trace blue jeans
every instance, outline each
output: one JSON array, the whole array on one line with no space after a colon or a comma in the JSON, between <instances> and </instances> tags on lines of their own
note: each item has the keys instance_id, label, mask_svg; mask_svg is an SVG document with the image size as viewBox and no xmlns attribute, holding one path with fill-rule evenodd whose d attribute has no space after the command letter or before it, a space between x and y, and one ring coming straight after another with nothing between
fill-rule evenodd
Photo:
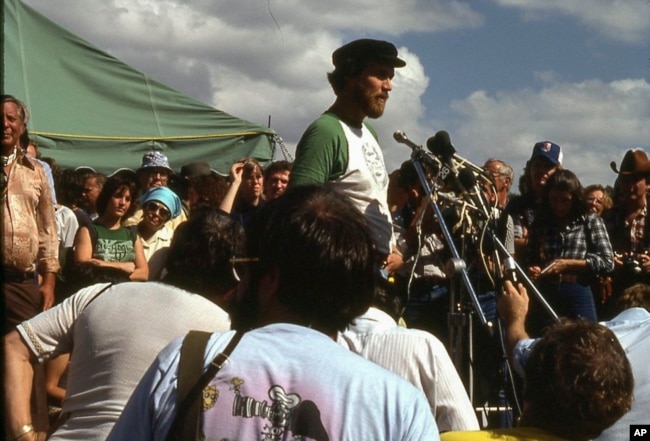
<instances>
[{"instance_id":1,"label":"blue jeans","mask_svg":"<svg viewBox=\"0 0 650 441\"><path fill-rule=\"evenodd\" d=\"M542 295L560 319L564 317L572 319L576 319L581 318L596 322L597 316L593 295L589 284L581 283L568 283L546 282L540 284L538 287ZM529 316L527 322L527 328L531 337L539 337L545 328L552 323L551 315L529 293L531 300Z\"/></svg>"},{"instance_id":2,"label":"blue jeans","mask_svg":"<svg viewBox=\"0 0 650 441\"><path fill-rule=\"evenodd\" d=\"M592 321L597 321L597 317L593 295L590 285L578 283L559 283L557 290L557 298L553 301L556 305L556 313L560 316L568 317L573 319L582 318Z\"/></svg>"}]
</instances>

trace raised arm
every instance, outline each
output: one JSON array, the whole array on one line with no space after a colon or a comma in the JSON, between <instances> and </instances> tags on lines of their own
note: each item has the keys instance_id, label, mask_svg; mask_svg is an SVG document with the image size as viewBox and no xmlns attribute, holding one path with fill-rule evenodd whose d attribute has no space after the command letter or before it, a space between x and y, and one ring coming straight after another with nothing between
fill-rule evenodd
<instances>
[{"instance_id":1,"label":"raised arm","mask_svg":"<svg viewBox=\"0 0 650 441\"><path fill-rule=\"evenodd\" d=\"M518 341L529 338L525 328L525 322L528 309L529 299L525 287L520 283L515 287L512 282L506 280L504 284L504 292L497 298L497 307L500 317L504 323L506 335L506 347L510 361L513 362L513 350Z\"/></svg>"},{"instance_id":2,"label":"raised arm","mask_svg":"<svg viewBox=\"0 0 650 441\"><path fill-rule=\"evenodd\" d=\"M244 167L244 162L235 162L232 166L230 171L231 183L229 188L220 205L221 210L227 213L231 213L237 194L241 184L243 171Z\"/></svg>"}]
</instances>

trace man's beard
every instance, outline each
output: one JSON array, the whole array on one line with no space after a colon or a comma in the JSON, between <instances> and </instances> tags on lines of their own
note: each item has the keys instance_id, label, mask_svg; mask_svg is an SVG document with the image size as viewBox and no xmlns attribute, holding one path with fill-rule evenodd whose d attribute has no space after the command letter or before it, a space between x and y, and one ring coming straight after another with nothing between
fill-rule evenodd
<instances>
[{"instance_id":1,"label":"man's beard","mask_svg":"<svg viewBox=\"0 0 650 441\"><path fill-rule=\"evenodd\" d=\"M383 115L388 95L380 92L374 94L359 86L356 91L355 97L357 101L367 117L374 119L381 117Z\"/></svg>"}]
</instances>

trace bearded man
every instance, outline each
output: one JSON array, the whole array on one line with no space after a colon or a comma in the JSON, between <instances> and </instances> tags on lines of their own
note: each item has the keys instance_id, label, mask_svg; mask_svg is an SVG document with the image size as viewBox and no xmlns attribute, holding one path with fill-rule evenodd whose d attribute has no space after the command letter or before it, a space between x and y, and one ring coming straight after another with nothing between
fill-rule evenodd
<instances>
[{"instance_id":1,"label":"bearded man","mask_svg":"<svg viewBox=\"0 0 650 441\"><path fill-rule=\"evenodd\" d=\"M336 97L334 104L307 128L296 148L296 158L292 169L289 186L312 184L324 185L346 195L366 217L370 223L377 252L376 261L390 272L394 271L402 262L401 256L396 249L387 197L388 178L376 132L370 125L363 121L367 118L378 118L382 115L391 91L395 68L405 67L406 63L398 57L397 48L390 42L368 39L361 39L350 42L334 51L332 55L334 70L327 75Z\"/></svg>"}]
</instances>

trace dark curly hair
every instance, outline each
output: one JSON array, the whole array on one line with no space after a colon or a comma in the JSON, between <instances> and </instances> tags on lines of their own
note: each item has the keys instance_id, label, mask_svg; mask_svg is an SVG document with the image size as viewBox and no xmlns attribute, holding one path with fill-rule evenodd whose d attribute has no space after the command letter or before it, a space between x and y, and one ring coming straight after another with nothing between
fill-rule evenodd
<instances>
[{"instance_id":1,"label":"dark curly hair","mask_svg":"<svg viewBox=\"0 0 650 441\"><path fill-rule=\"evenodd\" d=\"M243 255L245 248L245 237L243 228L237 221L227 214L219 211L206 209L198 212L187 221L182 223L176 228L166 263L167 274L164 279L165 283L208 297L222 294L236 287L237 283L230 260L234 257Z\"/></svg>"},{"instance_id":2,"label":"dark curly hair","mask_svg":"<svg viewBox=\"0 0 650 441\"><path fill-rule=\"evenodd\" d=\"M633 397L634 379L629 361L615 334L604 326L585 320L571 321L567 320L550 327L545 335L533 347L525 368L524 399L530 407L522 417L521 425L541 428L563 438L575 440L584 440L596 438L630 409Z\"/></svg>"},{"instance_id":3,"label":"dark curly hair","mask_svg":"<svg viewBox=\"0 0 650 441\"><path fill-rule=\"evenodd\" d=\"M251 268L253 283L265 274L277 270L279 276L278 301L305 325L309 325L326 333L332 333L346 328L354 318L367 310L372 300L374 287L374 250L370 229L364 216L343 196L325 187L307 185L288 189L281 197L270 202L255 214L249 225L247 247L248 255L259 257L259 263ZM255 314L256 310L243 313Z\"/></svg>"}]
</instances>

